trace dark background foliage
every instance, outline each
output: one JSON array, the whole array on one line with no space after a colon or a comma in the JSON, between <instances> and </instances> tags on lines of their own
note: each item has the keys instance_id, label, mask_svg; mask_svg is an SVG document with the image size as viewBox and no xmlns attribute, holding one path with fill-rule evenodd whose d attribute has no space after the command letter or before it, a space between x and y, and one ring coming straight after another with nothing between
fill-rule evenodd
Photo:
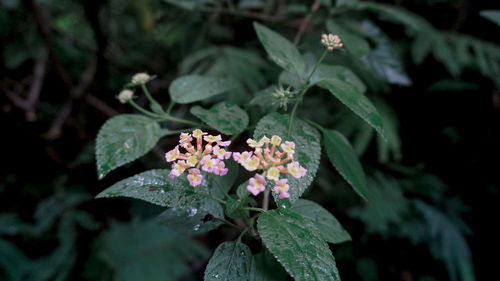
<instances>
[{"instance_id":1,"label":"dark background foliage","mask_svg":"<svg viewBox=\"0 0 500 281\"><path fill-rule=\"evenodd\" d=\"M146 221L159 213L162 209L142 202L124 199L94 200L96 194L119 180L147 169L165 167L162 154L176 142L175 137L163 139L151 153L98 181L95 168L94 145L98 129L110 116L134 111L114 98L134 73L145 71L159 76L148 85L151 91L164 106L169 101L168 86L180 74L199 73L233 77L241 83L240 89L226 98L236 103L245 104L258 92L276 80L279 74L277 67L268 61L252 27L253 20L261 22L293 40L311 8L309 1L182 1L178 3L202 3L200 8L186 9L165 1L132 0L128 1L0 0L0 7L0 95L3 163L0 173L0 280L120 280L119 263L112 258L118 246L155 240L158 232L166 237L162 245L185 239ZM475 66L464 66L460 74L453 77L443 61L430 56L421 63L415 63L409 50L414 42L402 23L381 20L375 13L360 11L349 16L375 21L387 35L410 82L391 83L356 72L371 89L374 99L381 98L395 113L401 147L384 154L378 140L369 139L366 148L358 147L371 186L380 186L380 202L365 205L333 169L324 155L316 180L305 195L334 213L351 235L352 242L331 246L343 280L467 280L463 262L473 264L476 280L489 280L496 274L496 249L499 233L495 226L499 212L500 96L498 72L489 75ZM480 16L479 11L500 8L498 1L447 0L436 1L413 0L409 1L374 1L398 6L421 16L437 29L450 34L465 34L499 45L500 27ZM141 280L156 280L164 271L183 280L200 280L211 252L220 242L233 239L235 233L223 228L185 243L184 251L166 247L163 255L151 254L137 270L147 269ZM339 129L356 142L357 121L337 103L314 91L305 101L300 114ZM322 4L311 18L298 45L302 52L318 53L320 33L327 31L324 23L332 10ZM258 107L249 107L251 124L255 124L260 113ZM164 266L180 256L184 261L172 269ZM129 241L135 226L143 229L134 242ZM189 107L179 106L175 114L188 115ZM471 254L471 261L456 261L456 257L467 257L467 243ZM336 63L346 58L341 54L328 62ZM212 56L200 51L214 48ZM147 104L147 99L140 98L138 104ZM244 135L235 141L243 143ZM244 52L235 55L232 49Z\"/></svg>"}]
</instances>

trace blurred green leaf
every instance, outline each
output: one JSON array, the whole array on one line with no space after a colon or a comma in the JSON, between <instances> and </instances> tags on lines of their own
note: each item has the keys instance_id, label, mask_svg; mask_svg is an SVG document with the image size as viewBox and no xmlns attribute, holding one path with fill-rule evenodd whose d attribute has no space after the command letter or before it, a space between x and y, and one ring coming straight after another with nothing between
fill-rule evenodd
<instances>
[{"instance_id":1,"label":"blurred green leaf","mask_svg":"<svg viewBox=\"0 0 500 281\"><path fill-rule=\"evenodd\" d=\"M346 49L357 57L361 57L365 55L370 51L370 47L366 39L359 34L349 28L350 27L343 26L341 21L338 21L330 19L326 21L326 27L329 32L335 34L339 35L343 44L345 49Z\"/></svg>"},{"instance_id":2,"label":"blurred green leaf","mask_svg":"<svg viewBox=\"0 0 500 281\"><path fill-rule=\"evenodd\" d=\"M396 180L388 178L377 172L373 178L369 178L367 192L368 190L367 200L362 207L355 207L349 210L349 214L353 217L360 219L365 224L366 228L369 232L385 235L389 234L389 227L392 225L397 225L401 223L404 217L409 211L409 202L405 197L400 186Z\"/></svg>"},{"instance_id":3,"label":"blurred green leaf","mask_svg":"<svg viewBox=\"0 0 500 281\"><path fill-rule=\"evenodd\" d=\"M208 250L203 245L182 236L171 230L152 221L147 221L143 222L135 220L128 224L120 223L114 223L109 231L104 234L102 238L102 245L100 249L100 256L107 265L114 269L115 273L114 281L129 281L146 280L150 281L163 280L161 281L177 280L182 276L190 271L189 263L190 264L208 256Z\"/></svg>"},{"instance_id":4,"label":"blurred green leaf","mask_svg":"<svg viewBox=\"0 0 500 281\"><path fill-rule=\"evenodd\" d=\"M142 156L151 150L156 144L160 137L160 127L156 121L141 115L133 114L122 114L109 119L101 128L98 134L96 142L96 152L97 166L99 179L101 179L111 171Z\"/></svg>"},{"instance_id":5,"label":"blurred green leaf","mask_svg":"<svg viewBox=\"0 0 500 281\"><path fill-rule=\"evenodd\" d=\"M451 280L457 280L457 276L462 281L476 281L473 267L471 254L463 233L457 225L444 213L432 206L416 198L413 202L417 212L421 214L426 222L428 234L428 242L434 255L442 259L445 263Z\"/></svg>"},{"instance_id":6,"label":"blurred green leaf","mask_svg":"<svg viewBox=\"0 0 500 281\"><path fill-rule=\"evenodd\" d=\"M480 14L481 16L500 26L500 10L484 10L480 12Z\"/></svg>"},{"instance_id":7,"label":"blurred green leaf","mask_svg":"<svg viewBox=\"0 0 500 281\"><path fill-rule=\"evenodd\" d=\"M12 243L6 240L0 239L0 267L1 271L8 280L13 281L19 281L26 280L27 274L33 265L29 259Z\"/></svg>"},{"instance_id":8,"label":"blurred green leaf","mask_svg":"<svg viewBox=\"0 0 500 281\"><path fill-rule=\"evenodd\" d=\"M412 83L409 77L404 70L404 66L397 54L396 50L393 48L392 43L387 35L383 33L381 29L373 23L369 21L363 21L363 28L377 44L376 48L371 50L363 59L366 65L370 66L378 75L385 79L388 83L408 86Z\"/></svg>"}]
</instances>

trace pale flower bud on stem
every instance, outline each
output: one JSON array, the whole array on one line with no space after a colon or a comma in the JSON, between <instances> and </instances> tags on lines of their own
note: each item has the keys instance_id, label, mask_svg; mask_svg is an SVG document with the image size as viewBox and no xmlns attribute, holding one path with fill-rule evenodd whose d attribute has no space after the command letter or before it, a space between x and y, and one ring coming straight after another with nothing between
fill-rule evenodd
<instances>
[{"instance_id":1,"label":"pale flower bud on stem","mask_svg":"<svg viewBox=\"0 0 500 281\"><path fill-rule=\"evenodd\" d=\"M131 79L132 84L137 85L146 84L151 78L151 76L149 74L145 73L137 73L132 77L132 81Z\"/></svg>"},{"instance_id":2,"label":"pale flower bud on stem","mask_svg":"<svg viewBox=\"0 0 500 281\"><path fill-rule=\"evenodd\" d=\"M133 91L129 90L122 90L117 97L120 102L124 104L131 100L133 97Z\"/></svg>"},{"instance_id":3,"label":"pale flower bud on stem","mask_svg":"<svg viewBox=\"0 0 500 281\"><path fill-rule=\"evenodd\" d=\"M322 37L321 42L329 51L333 51L334 49L338 49L342 47L343 45L339 36L338 35L334 35L330 33L331 34L323 34Z\"/></svg>"}]
</instances>

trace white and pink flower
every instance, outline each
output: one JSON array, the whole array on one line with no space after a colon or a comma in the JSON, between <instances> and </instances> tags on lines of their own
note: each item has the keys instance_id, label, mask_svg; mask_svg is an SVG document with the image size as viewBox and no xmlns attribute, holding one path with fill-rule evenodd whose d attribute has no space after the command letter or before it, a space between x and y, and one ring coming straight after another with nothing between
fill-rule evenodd
<instances>
[{"instance_id":1,"label":"white and pink flower","mask_svg":"<svg viewBox=\"0 0 500 281\"><path fill-rule=\"evenodd\" d=\"M247 186L247 190L255 196L259 194L261 192L265 190L267 183L265 179L262 175L258 174L257 173L254 177L250 178L249 183Z\"/></svg>"}]
</instances>

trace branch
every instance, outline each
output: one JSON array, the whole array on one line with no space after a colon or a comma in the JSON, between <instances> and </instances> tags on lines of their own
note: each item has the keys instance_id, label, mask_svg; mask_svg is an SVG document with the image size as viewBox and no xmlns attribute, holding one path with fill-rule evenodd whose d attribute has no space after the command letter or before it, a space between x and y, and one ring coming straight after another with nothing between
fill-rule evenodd
<instances>
[{"instance_id":1,"label":"branch","mask_svg":"<svg viewBox=\"0 0 500 281\"><path fill-rule=\"evenodd\" d=\"M48 51L45 49L41 51L41 52L34 67L34 75L32 83L26 99L24 108L26 112L26 119L29 121L34 121L36 118L36 114L35 109L39 102L40 93L43 85L45 76L47 71L48 57Z\"/></svg>"},{"instance_id":2,"label":"branch","mask_svg":"<svg viewBox=\"0 0 500 281\"><path fill-rule=\"evenodd\" d=\"M305 17L303 19L299 27L299 29L294 39L294 45L298 45L303 35L307 28L312 17L320 7L320 1L317 0L312 4L310 13Z\"/></svg>"},{"instance_id":3,"label":"branch","mask_svg":"<svg viewBox=\"0 0 500 281\"><path fill-rule=\"evenodd\" d=\"M68 99L59 112L56 118L53 122L45 137L50 140L57 138L61 135L61 129L63 125L69 117L72 111L73 107L74 101L81 98L84 94L92 82L95 76L96 67L96 63L95 59L93 59L81 76L78 85L74 87L71 91Z\"/></svg>"}]
</instances>

